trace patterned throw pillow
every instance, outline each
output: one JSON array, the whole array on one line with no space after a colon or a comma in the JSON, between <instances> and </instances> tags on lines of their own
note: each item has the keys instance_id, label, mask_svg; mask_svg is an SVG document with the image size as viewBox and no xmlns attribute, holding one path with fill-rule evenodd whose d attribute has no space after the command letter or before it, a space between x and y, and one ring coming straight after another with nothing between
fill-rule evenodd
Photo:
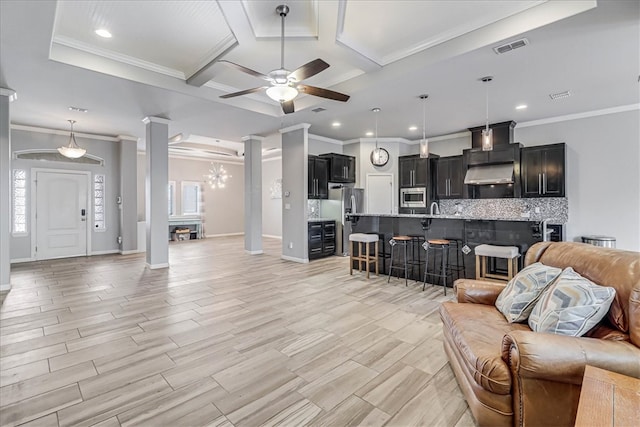
<instances>
[{"instance_id":1,"label":"patterned throw pillow","mask_svg":"<svg viewBox=\"0 0 640 427\"><path fill-rule=\"evenodd\" d=\"M615 296L615 288L600 286L581 276L570 267L565 269L557 280L543 293L530 315L528 324L533 331L553 333L578 337L586 333L605 317Z\"/></svg>"},{"instance_id":2,"label":"patterned throw pillow","mask_svg":"<svg viewBox=\"0 0 640 427\"><path fill-rule=\"evenodd\" d=\"M562 270L558 268L546 266L538 262L526 267L518 273L507 285L500 294L497 299L495 304L498 309L510 323L526 321L543 291L561 274Z\"/></svg>"}]
</instances>

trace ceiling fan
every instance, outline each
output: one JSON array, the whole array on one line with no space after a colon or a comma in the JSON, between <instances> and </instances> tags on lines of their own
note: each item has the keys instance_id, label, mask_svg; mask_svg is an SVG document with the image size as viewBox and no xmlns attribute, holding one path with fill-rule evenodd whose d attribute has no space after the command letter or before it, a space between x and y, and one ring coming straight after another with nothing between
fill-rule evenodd
<instances>
[{"instance_id":1,"label":"ceiling fan","mask_svg":"<svg viewBox=\"0 0 640 427\"><path fill-rule=\"evenodd\" d=\"M267 81L271 85L258 87L220 96L220 98L230 98L266 90L266 94L272 99L279 102L285 114L289 114L295 111L293 100L300 92L315 96L343 102L349 101L350 96L326 89L302 84L300 82L319 73L329 67L328 63L318 58L302 66L291 72L284 68L284 41L285 19L290 10L287 5L280 5L275 8L281 19L281 61L280 68L272 71L266 75L230 61L224 60L219 61L227 64L243 72Z\"/></svg>"}]
</instances>

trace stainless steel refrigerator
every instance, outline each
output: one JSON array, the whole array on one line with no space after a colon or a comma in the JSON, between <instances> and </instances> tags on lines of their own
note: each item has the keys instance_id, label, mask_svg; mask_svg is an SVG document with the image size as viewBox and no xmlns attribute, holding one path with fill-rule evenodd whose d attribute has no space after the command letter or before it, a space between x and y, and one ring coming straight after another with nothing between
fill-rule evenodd
<instances>
[{"instance_id":1,"label":"stainless steel refrigerator","mask_svg":"<svg viewBox=\"0 0 640 427\"><path fill-rule=\"evenodd\" d=\"M336 244L337 242L336 254L344 256L349 256L349 235L352 231L351 222L346 219L346 215L350 213L364 213L364 189L343 185L329 185L329 200L322 200L321 211L322 217L335 220L337 227Z\"/></svg>"}]
</instances>

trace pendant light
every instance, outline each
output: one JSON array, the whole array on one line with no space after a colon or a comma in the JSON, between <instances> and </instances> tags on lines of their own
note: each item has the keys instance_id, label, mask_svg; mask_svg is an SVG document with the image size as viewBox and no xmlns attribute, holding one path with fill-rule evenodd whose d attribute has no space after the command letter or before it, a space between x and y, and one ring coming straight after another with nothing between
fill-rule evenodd
<instances>
[{"instance_id":1,"label":"pendant light","mask_svg":"<svg viewBox=\"0 0 640 427\"><path fill-rule=\"evenodd\" d=\"M482 142L481 146L483 151L489 151L493 150L493 130L489 128L489 83L493 80L493 76L481 77L481 81L485 83L486 87L486 126L482 133Z\"/></svg>"},{"instance_id":2,"label":"pendant light","mask_svg":"<svg viewBox=\"0 0 640 427\"><path fill-rule=\"evenodd\" d=\"M211 162L211 167L209 170L209 174L204 176L212 189L220 188L224 188L226 183L227 179L231 177L226 171L222 165L215 165Z\"/></svg>"},{"instance_id":3,"label":"pendant light","mask_svg":"<svg viewBox=\"0 0 640 427\"><path fill-rule=\"evenodd\" d=\"M428 140L426 137L426 100L428 97L427 93L419 96L422 101L423 107L423 123L422 130L423 132L422 139L420 142L420 158L429 158L429 151Z\"/></svg>"},{"instance_id":4,"label":"pendant light","mask_svg":"<svg viewBox=\"0 0 640 427\"><path fill-rule=\"evenodd\" d=\"M58 152L65 157L73 159L82 157L86 153L86 149L80 147L76 142L73 127L75 120L67 120L70 124L71 129L70 133L69 142L67 146L63 146L58 148Z\"/></svg>"},{"instance_id":5,"label":"pendant light","mask_svg":"<svg viewBox=\"0 0 640 427\"><path fill-rule=\"evenodd\" d=\"M376 107L371 110L371 111L375 113L375 148L373 152L373 157L372 161L379 162L381 157L381 151L378 145L378 114L381 110L382 109Z\"/></svg>"}]
</instances>

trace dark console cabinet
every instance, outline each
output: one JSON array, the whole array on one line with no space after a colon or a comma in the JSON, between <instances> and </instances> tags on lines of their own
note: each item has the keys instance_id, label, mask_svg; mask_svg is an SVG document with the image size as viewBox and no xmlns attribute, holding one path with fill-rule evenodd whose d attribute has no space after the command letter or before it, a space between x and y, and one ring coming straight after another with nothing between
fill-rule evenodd
<instances>
[{"instance_id":1,"label":"dark console cabinet","mask_svg":"<svg viewBox=\"0 0 640 427\"><path fill-rule=\"evenodd\" d=\"M335 221L312 221L308 223L308 253L309 259L315 259L333 255L335 254L336 242L336 228Z\"/></svg>"},{"instance_id":2,"label":"dark console cabinet","mask_svg":"<svg viewBox=\"0 0 640 427\"><path fill-rule=\"evenodd\" d=\"M308 156L308 199L328 199L328 160L317 156Z\"/></svg>"},{"instance_id":3,"label":"dark console cabinet","mask_svg":"<svg viewBox=\"0 0 640 427\"><path fill-rule=\"evenodd\" d=\"M440 157L436 162L436 166L437 170L436 175L436 194L438 199L459 199L463 197L463 161L462 156Z\"/></svg>"},{"instance_id":4,"label":"dark console cabinet","mask_svg":"<svg viewBox=\"0 0 640 427\"><path fill-rule=\"evenodd\" d=\"M521 152L521 169L522 191L523 197L565 197L565 171L566 145L563 143L556 144L523 148Z\"/></svg>"},{"instance_id":5,"label":"dark console cabinet","mask_svg":"<svg viewBox=\"0 0 640 427\"><path fill-rule=\"evenodd\" d=\"M335 183L356 183L356 161L355 157L334 153L321 154L320 157L327 160L329 173L328 181Z\"/></svg>"}]
</instances>

